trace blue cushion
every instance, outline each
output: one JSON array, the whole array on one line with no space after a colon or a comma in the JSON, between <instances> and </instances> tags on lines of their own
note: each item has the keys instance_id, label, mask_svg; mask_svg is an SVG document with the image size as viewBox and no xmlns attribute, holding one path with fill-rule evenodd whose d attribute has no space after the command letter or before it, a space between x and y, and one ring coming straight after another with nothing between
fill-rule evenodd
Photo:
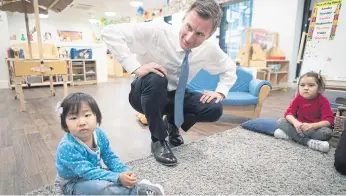
<instances>
[{"instance_id":1,"label":"blue cushion","mask_svg":"<svg viewBox=\"0 0 346 196\"><path fill-rule=\"evenodd\" d=\"M273 119L260 118L256 119L249 120L241 124L241 126L245 129L250 130L256 132L263 133L269 135L274 135L275 130L278 129L278 121Z\"/></svg>"},{"instance_id":2,"label":"blue cushion","mask_svg":"<svg viewBox=\"0 0 346 196\"><path fill-rule=\"evenodd\" d=\"M258 102L258 97L257 97L253 95L248 92L229 92L227 96L222 102L225 105L232 105L241 106L256 105Z\"/></svg>"}]
</instances>

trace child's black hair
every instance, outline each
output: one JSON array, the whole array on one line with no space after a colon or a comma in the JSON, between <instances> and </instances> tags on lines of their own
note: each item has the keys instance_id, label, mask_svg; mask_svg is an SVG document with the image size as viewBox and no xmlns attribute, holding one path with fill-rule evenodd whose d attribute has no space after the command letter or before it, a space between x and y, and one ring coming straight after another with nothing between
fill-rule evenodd
<instances>
[{"instance_id":1,"label":"child's black hair","mask_svg":"<svg viewBox=\"0 0 346 196\"><path fill-rule=\"evenodd\" d=\"M308 72L303 75L299 78L298 85L299 87L302 78L305 77L313 77L318 86L318 90L321 92L324 92L325 90L325 82L323 78L319 73L313 71L309 71L311 72Z\"/></svg>"},{"instance_id":2,"label":"child's black hair","mask_svg":"<svg viewBox=\"0 0 346 196\"><path fill-rule=\"evenodd\" d=\"M72 114L78 114L80 110L81 104L84 103L88 104L93 113L96 117L97 122L100 126L102 119L102 115L98 106L96 102L93 97L87 94L79 92L75 93L73 93L64 98L61 104L62 109L62 113L60 115L61 122L61 126L64 131L68 133L70 132L68 128L66 123L66 119L67 115Z\"/></svg>"}]
</instances>

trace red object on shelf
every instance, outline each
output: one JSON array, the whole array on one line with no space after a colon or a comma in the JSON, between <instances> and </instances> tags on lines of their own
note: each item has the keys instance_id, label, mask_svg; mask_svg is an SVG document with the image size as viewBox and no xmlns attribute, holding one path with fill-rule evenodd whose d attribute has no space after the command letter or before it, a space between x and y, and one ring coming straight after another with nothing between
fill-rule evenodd
<instances>
[{"instance_id":1,"label":"red object on shelf","mask_svg":"<svg viewBox=\"0 0 346 196\"><path fill-rule=\"evenodd\" d=\"M284 60L287 58L284 56L271 56L267 57L267 60Z\"/></svg>"}]
</instances>

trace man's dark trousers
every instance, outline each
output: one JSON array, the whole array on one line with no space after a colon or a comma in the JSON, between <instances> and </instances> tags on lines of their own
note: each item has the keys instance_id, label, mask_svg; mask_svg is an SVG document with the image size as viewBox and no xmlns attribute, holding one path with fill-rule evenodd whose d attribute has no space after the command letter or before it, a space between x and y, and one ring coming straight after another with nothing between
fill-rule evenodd
<instances>
[{"instance_id":1,"label":"man's dark trousers","mask_svg":"<svg viewBox=\"0 0 346 196\"><path fill-rule=\"evenodd\" d=\"M175 91L168 92L167 89L168 81L166 77L162 77L154 73L150 73L143 77L139 77L134 80L131 85L131 90L129 96L129 101L132 107L137 111L146 115L151 135L158 140L165 140L168 134L166 126L162 119L163 115L167 115L167 119L169 123L174 125L174 101ZM218 120L222 114L223 109L221 103L215 103L215 99L208 103L203 104L200 100L203 94L186 90L184 101L184 122L181 127L184 131L188 131L196 122L213 122Z\"/></svg>"},{"instance_id":2,"label":"man's dark trousers","mask_svg":"<svg viewBox=\"0 0 346 196\"><path fill-rule=\"evenodd\" d=\"M346 134L346 130L344 130L342 134L336 149L335 152L334 159L335 157L334 163L335 169L340 173L344 175L346 175Z\"/></svg>"}]
</instances>

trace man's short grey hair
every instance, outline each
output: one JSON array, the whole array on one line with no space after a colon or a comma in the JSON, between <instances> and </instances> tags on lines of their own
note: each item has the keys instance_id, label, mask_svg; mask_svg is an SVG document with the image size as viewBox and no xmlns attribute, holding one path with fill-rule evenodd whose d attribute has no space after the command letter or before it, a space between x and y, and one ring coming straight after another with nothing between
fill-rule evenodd
<instances>
[{"instance_id":1,"label":"man's short grey hair","mask_svg":"<svg viewBox=\"0 0 346 196\"><path fill-rule=\"evenodd\" d=\"M211 34L213 34L219 26L220 25L223 14L223 12L219 4L213 0L196 0L189 8L187 11L185 17L190 11L195 10L200 17L206 20L212 18L214 22L214 25Z\"/></svg>"}]
</instances>

